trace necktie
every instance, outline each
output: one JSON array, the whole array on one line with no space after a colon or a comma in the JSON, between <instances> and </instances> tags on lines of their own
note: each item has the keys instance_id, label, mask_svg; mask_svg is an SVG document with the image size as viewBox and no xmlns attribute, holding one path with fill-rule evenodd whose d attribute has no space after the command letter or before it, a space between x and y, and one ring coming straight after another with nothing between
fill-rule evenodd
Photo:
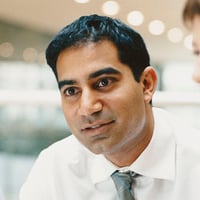
<instances>
[{"instance_id":1,"label":"necktie","mask_svg":"<svg viewBox=\"0 0 200 200\"><path fill-rule=\"evenodd\" d=\"M120 200L135 200L131 191L131 189L134 179L135 174L129 171L127 172L123 172L115 171L111 176L115 184L119 197Z\"/></svg>"}]
</instances>

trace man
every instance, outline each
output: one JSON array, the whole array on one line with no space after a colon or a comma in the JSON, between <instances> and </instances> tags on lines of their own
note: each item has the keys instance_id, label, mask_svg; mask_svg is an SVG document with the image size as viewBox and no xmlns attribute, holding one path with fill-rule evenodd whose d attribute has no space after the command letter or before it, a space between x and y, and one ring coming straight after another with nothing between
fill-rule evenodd
<instances>
[{"instance_id":1,"label":"man","mask_svg":"<svg viewBox=\"0 0 200 200\"><path fill-rule=\"evenodd\" d=\"M183 19L187 27L189 27L192 31L193 41L192 46L193 44L193 49L194 53L197 57L197 63L195 67L195 69L193 73L193 80L197 82L198 83L200 83L200 0L187 0L184 7L183 12Z\"/></svg>"},{"instance_id":2,"label":"man","mask_svg":"<svg viewBox=\"0 0 200 200\"><path fill-rule=\"evenodd\" d=\"M157 76L154 68L150 66L149 55L142 37L136 32L118 20L103 16L92 15L81 17L61 30L50 43L46 52L47 61L55 74L60 90L64 115L72 133L69 137L52 145L41 153L20 193L20 200L64 200L68 199L75 200L129 200L134 199L151 200L189 200L199 200L200 196L199 186L200 182L200 133L194 130L185 128L164 111L152 107L152 98L156 88Z\"/></svg>"}]
</instances>

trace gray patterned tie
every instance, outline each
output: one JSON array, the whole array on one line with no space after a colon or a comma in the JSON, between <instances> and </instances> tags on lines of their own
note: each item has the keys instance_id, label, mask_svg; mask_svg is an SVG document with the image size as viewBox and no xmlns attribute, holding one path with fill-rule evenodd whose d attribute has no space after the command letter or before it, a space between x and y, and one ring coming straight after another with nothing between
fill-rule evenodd
<instances>
[{"instance_id":1,"label":"gray patterned tie","mask_svg":"<svg viewBox=\"0 0 200 200\"><path fill-rule=\"evenodd\" d=\"M120 200L135 200L131 191L132 186L134 179L134 177L136 174L130 171L124 172L115 171L111 176L115 184L119 197Z\"/></svg>"}]
</instances>

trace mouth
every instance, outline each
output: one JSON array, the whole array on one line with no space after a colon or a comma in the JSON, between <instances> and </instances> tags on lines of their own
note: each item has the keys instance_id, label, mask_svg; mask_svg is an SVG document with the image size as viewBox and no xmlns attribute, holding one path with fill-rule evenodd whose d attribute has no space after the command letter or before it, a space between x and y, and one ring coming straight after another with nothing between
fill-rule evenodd
<instances>
[{"instance_id":1,"label":"mouth","mask_svg":"<svg viewBox=\"0 0 200 200\"><path fill-rule=\"evenodd\" d=\"M90 124L86 125L82 128L81 129L82 132L88 132L92 131L90 132L97 130L99 130L105 128L114 123L114 120L111 121L103 123L98 123Z\"/></svg>"}]
</instances>

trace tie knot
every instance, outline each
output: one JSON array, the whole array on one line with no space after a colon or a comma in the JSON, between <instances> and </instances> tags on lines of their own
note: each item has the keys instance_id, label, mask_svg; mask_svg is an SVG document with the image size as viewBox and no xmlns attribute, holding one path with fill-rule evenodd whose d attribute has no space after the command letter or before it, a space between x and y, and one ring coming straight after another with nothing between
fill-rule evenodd
<instances>
[{"instance_id":1,"label":"tie knot","mask_svg":"<svg viewBox=\"0 0 200 200\"><path fill-rule=\"evenodd\" d=\"M130 190L131 188L131 186L133 182L133 176L136 174L130 171L125 172L115 171L111 176L114 181L116 186L118 190L121 188Z\"/></svg>"},{"instance_id":2,"label":"tie knot","mask_svg":"<svg viewBox=\"0 0 200 200\"><path fill-rule=\"evenodd\" d=\"M129 171L125 172L115 171L111 176L115 184L119 197L120 200L133 200L135 199L134 196L132 189L132 185L134 181L134 178L137 176L136 173Z\"/></svg>"}]
</instances>

